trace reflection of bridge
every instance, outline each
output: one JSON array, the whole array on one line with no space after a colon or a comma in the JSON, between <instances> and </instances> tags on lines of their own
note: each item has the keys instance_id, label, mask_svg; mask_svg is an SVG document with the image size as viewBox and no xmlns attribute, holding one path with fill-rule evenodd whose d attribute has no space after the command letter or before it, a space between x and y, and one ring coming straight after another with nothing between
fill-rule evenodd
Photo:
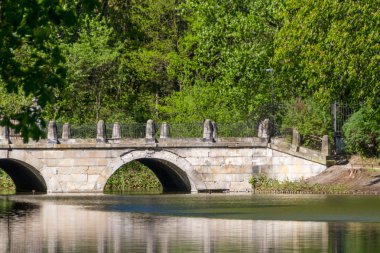
<instances>
[{"instance_id":1,"label":"reflection of bridge","mask_svg":"<svg viewBox=\"0 0 380 253\"><path fill-rule=\"evenodd\" d=\"M318 174L326 168L326 159L328 151L327 141L322 141L322 151L313 151L300 147L296 143L288 144L280 139L274 138L268 143L266 124L260 126L259 137L231 137L225 138L217 136L216 125L207 119L204 124L203 138L170 138L168 124L161 125L160 137L156 139L153 122L149 120L145 128L145 138L121 138L120 124L114 124L111 138L107 138L104 122L100 121L97 127L97 139L72 139L70 133L70 125L64 124L62 138L57 138L57 128L54 122L49 123L47 140L38 142L22 143L18 140L10 140L8 129L2 128L0 139L0 165L11 177L15 183L17 191L78 192L101 192L109 177L121 166L132 161L137 160L151 169L161 182L165 191L186 191L190 192L209 191L246 191L251 189L248 178L257 173L265 173L271 177L294 180L308 177Z\"/></svg>"}]
</instances>

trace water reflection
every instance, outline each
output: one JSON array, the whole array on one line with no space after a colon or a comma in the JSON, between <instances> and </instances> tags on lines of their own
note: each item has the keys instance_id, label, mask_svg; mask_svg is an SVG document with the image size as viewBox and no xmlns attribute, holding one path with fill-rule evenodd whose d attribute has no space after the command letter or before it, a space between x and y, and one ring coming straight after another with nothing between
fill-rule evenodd
<instances>
[{"instance_id":1,"label":"water reflection","mask_svg":"<svg viewBox=\"0 0 380 253\"><path fill-rule=\"evenodd\" d=\"M260 252L264 253L269 252L376 252L380 246L380 228L379 223L345 222L317 222L261 220L239 220L159 216L136 213L98 210L80 205L73 205L62 202L48 201L42 201L37 204L13 202L0 198L0 252L164 252Z\"/></svg>"}]
</instances>

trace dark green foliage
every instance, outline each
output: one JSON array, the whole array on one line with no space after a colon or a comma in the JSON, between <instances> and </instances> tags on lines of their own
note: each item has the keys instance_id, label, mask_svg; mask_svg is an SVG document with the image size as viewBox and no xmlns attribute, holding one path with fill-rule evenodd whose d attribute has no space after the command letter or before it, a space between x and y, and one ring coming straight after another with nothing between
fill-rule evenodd
<instances>
[{"instance_id":1,"label":"dark green foliage","mask_svg":"<svg viewBox=\"0 0 380 253\"><path fill-rule=\"evenodd\" d=\"M329 105L326 105L313 98L309 98L305 99L296 98L291 100L285 104L285 114L283 118L282 128L285 129L290 128L294 128L298 130L302 135L317 136L321 137L332 132L332 120Z\"/></svg>"},{"instance_id":2,"label":"dark green foliage","mask_svg":"<svg viewBox=\"0 0 380 253\"><path fill-rule=\"evenodd\" d=\"M76 17L74 11L58 0L47 1L27 0L14 1L8 0L0 1L0 82L5 84L5 87L8 93L17 93L21 91L27 96L31 95L37 97L41 106L53 101L53 93L54 89L63 87L66 75L65 59L62 55L57 42L57 34L56 32L58 27L68 27L76 24ZM20 131L25 141L29 138L38 139L41 133L38 129L36 121L43 122L41 115L30 113L30 106L25 106L15 114L4 114L7 112L0 107L2 117L1 125L9 124L9 119L16 119L20 122L17 131ZM85 2L95 2L95 0L86 0Z\"/></svg>"},{"instance_id":3,"label":"dark green foliage","mask_svg":"<svg viewBox=\"0 0 380 253\"><path fill-rule=\"evenodd\" d=\"M294 0L259 1L239 0L224 1L210 0L201 1L197 0L87 0L47 1L27 0L15 1L5 0L0 2L0 113L2 117L1 125L10 125L11 119L19 120L18 131L22 132L24 139L40 137L39 125L45 125L40 112L31 112L31 101L34 96L38 97L44 113L45 121L55 119L63 122L80 123L94 123L101 118L110 124L116 121L121 123L144 122L150 118L171 123L186 123L203 122L207 117L221 124L220 133L226 136L235 135L223 129L223 124L234 123L256 125L261 119L270 118L272 122L283 123L284 128L297 128L302 134L321 136L330 131L329 104L334 101L366 102L371 108L377 108L379 103L379 83L380 77L379 38L380 6L377 1L367 2L360 1ZM285 117L272 105L288 103ZM263 104L271 104L273 108L262 113ZM247 128L241 131L241 136L249 136L251 130ZM195 131L188 135L199 136Z\"/></svg>"},{"instance_id":4,"label":"dark green foliage","mask_svg":"<svg viewBox=\"0 0 380 253\"><path fill-rule=\"evenodd\" d=\"M353 153L357 153L363 156L368 157L380 156L380 115L378 109L377 111L371 108L364 107L352 115L343 126L344 138L348 151Z\"/></svg>"},{"instance_id":5,"label":"dark green foliage","mask_svg":"<svg viewBox=\"0 0 380 253\"><path fill-rule=\"evenodd\" d=\"M108 180L106 185L103 191L128 191L132 190L145 191L156 191L161 192L162 188L161 184L157 178L152 171L140 163L138 162L130 162L117 170Z\"/></svg>"}]
</instances>

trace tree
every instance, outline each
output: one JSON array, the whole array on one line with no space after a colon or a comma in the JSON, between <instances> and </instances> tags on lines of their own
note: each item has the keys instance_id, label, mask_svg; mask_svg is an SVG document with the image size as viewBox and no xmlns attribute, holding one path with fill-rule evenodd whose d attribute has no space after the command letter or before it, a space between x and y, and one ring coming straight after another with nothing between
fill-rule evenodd
<instances>
[{"instance_id":1,"label":"tree","mask_svg":"<svg viewBox=\"0 0 380 253\"><path fill-rule=\"evenodd\" d=\"M308 0L297 1L287 0L283 2L280 14L283 25L277 34L274 42L275 52L273 61L278 72L276 83L283 85L291 95L306 97L315 95L321 100L328 101L341 100L349 102L367 102L377 107L380 92L380 74L379 39L380 3L376 1L335 1L320 0L316 1Z\"/></svg>"},{"instance_id":2,"label":"tree","mask_svg":"<svg viewBox=\"0 0 380 253\"><path fill-rule=\"evenodd\" d=\"M55 88L59 88L63 85L66 73L65 67L63 66L64 60L56 42L57 34L55 33L58 26L62 26L66 27L74 25L76 20L75 12L67 7L62 1L56 0L47 1L27 0L14 1L4 0L0 2L0 78L6 89L7 93L15 93L22 92L27 96L31 95L38 98L41 106L44 106L52 100L52 92ZM22 133L25 141L30 137L37 139L42 135L37 122L44 123L41 114L31 113L31 106L25 106L16 114L6 114L6 110L0 108L2 117L0 125L9 125ZM17 126L11 124L11 119L17 119L19 123ZM85 3L92 5L97 2L94 0L86 0Z\"/></svg>"},{"instance_id":3,"label":"tree","mask_svg":"<svg viewBox=\"0 0 380 253\"><path fill-rule=\"evenodd\" d=\"M68 69L67 80L67 84L64 90L57 89L55 92L58 101L50 111L50 117L59 118L63 120L84 122L87 121L97 121L105 116L104 110L109 97L119 93L117 69L117 62L120 55L120 47L113 37L113 30L107 26L104 20L100 20L97 16L93 18L87 16L81 23L81 27L78 33L78 39L73 43L62 43L61 47L63 54L67 59L66 65Z\"/></svg>"},{"instance_id":4,"label":"tree","mask_svg":"<svg viewBox=\"0 0 380 253\"><path fill-rule=\"evenodd\" d=\"M217 121L243 121L261 104L271 101L271 76L264 70L270 67L270 59L273 52L272 44L274 32L277 28L277 23L271 12L273 5L268 1L223 1L211 0L206 2L194 0L189 0L180 7L189 27L185 35L179 42L179 51L177 55L173 55L169 67L169 71L179 81L180 90L166 100L166 105L161 109L169 119L193 120L209 117ZM180 103L182 98L185 103Z\"/></svg>"}]
</instances>

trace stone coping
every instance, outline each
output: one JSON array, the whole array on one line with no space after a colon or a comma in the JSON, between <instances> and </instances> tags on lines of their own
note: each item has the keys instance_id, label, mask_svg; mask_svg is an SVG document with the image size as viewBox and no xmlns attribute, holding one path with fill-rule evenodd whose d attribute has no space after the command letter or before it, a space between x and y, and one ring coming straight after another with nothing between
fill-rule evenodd
<instances>
[{"instance_id":1,"label":"stone coping","mask_svg":"<svg viewBox=\"0 0 380 253\"><path fill-rule=\"evenodd\" d=\"M10 144L0 144L0 149L84 149L101 149L108 148L112 149L131 148L200 148L204 147L211 148L239 148L246 147L250 148L257 147L267 148L267 138L260 138L254 137L252 138L218 138L215 142L205 141L201 138L177 139L172 138L162 139L157 139L155 142L144 139L122 139L118 140L112 139L108 139L107 142L98 142L94 139L79 139L59 140L59 144L53 143L48 143L47 140L43 140L36 142L22 143L22 140L17 140Z\"/></svg>"}]
</instances>

